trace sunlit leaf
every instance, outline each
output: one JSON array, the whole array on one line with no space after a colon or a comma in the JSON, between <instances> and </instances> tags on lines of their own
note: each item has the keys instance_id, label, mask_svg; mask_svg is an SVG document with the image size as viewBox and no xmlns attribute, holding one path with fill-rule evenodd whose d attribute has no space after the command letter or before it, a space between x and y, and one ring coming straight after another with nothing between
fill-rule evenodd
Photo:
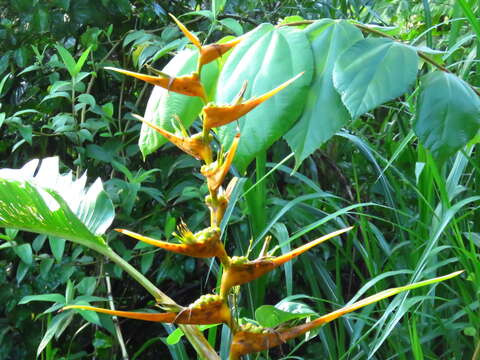
<instances>
[{"instance_id":1,"label":"sunlit leaf","mask_svg":"<svg viewBox=\"0 0 480 360\"><path fill-rule=\"evenodd\" d=\"M306 28L305 32L309 39L313 50L315 66L314 77L307 98L304 111L300 119L285 136L288 143L294 152L296 160L296 167L300 165L302 161L316 150L350 120L350 116L333 84L332 75L335 62L342 52L356 42L363 39L361 32L354 26L345 21L338 22L330 19L323 19Z\"/></svg>"},{"instance_id":2,"label":"sunlit leaf","mask_svg":"<svg viewBox=\"0 0 480 360\"><path fill-rule=\"evenodd\" d=\"M231 104L246 80L248 84L243 99L249 99L266 93L281 84L299 74L305 72L302 76L293 83L243 117L239 119L241 138L234 162L242 172L256 155L265 150L289 130L300 114L304 106L309 84L312 78L313 60L311 47L305 33L299 30L291 28L276 28L269 24L263 24L252 32L238 45L234 49L223 67L219 78L215 101L217 105ZM218 128L220 140L227 149L237 132L237 122Z\"/></svg>"},{"instance_id":3,"label":"sunlit leaf","mask_svg":"<svg viewBox=\"0 0 480 360\"><path fill-rule=\"evenodd\" d=\"M114 214L113 204L104 191L100 179L96 180L90 187L86 189L86 174L77 180L73 179L72 172L62 176L59 172L59 161L57 157L44 159L35 175L39 162L36 158L20 169L0 169L0 226L19 229L53 236L70 240L91 247L106 247L104 240L100 237L107 229L113 220Z\"/></svg>"},{"instance_id":4,"label":"sunlit leaf","mask_svg":"<svg viewBox=\"0 0 480 360\"><path fill-rule=\"evenodd\" d=\"M414 131L424 146L430 150L433 156L441 161L446 159L457 151L476 135L480 127L480 99L466 83L455 75L440 71L436 71L427 75L422 79L417 106L417 111L414 123Z\"/></svg>"},{"instance_id":5,"label":"sunlit leaf","mask_svg":"<svg viewBox=\"0 0 480 360\"><path fill-rule=\"evenodd\" d=\"M335 87L340 94L343 102L353 118L357 117L378 106L401 95L407 91L416 79L418 63L418 57L416 51L410 47L389 39L381 38L370 38L357 42L341 54L334 67L333 74L333 80Z\"/></svg>"}]
</instances>

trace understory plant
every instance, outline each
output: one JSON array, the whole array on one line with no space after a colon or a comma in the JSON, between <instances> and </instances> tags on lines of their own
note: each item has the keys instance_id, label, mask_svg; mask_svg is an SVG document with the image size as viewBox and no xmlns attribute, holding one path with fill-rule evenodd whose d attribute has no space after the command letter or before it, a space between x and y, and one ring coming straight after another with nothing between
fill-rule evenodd
<instances>
[{"instance_id":1,"label":"understory plant","mask_svg":"<svg viewBox=\"0 0 480 360\"><path fill-rule=\"evenodd\" d=\"M210 215L208 227L194 232L183 221L173 234L176 243L153 238L125 229L114 229L122 234L168 251L196 258L216 258L220 265L218 287L214 293L205 294L188 306L179 305L110 248L103 237L114 218L113 206L98 180L86 190L86 176L75 180L72 174L60 176L58 158L44 159L39 167L36 159L18 170L5 169L0 172L0 225L49 235L69 240L92 249L117 264L149 292L162 312L123 311L90 306L91 301L66 299L61 313L56 315L57 325L76 312L87 317L90 311L141 320L179 324L200 357L218 360L216 352L195 325L226 324L232 333L229 356L232 360L275 347L309 332L348 313L401 292L436 283L459 275L462 271L386 290L352 303L332 312L300 323L286 321L269 328L238 316L236 309L242 285L248 284L329 239L347 234L355 227L345 227L279 255L273 254L282 244L270 251L271 237L263 230L255 241L245 238L246 247L260 248L255 259L249 259L249 253L234 257L226 239L227 214L233 209L232 193L239 190L239 177L226 181L233 167L243 177L255 158L258 188L266 150L281 137L285 137L293 152L298 165L347 123L383 103L406 93L417 79L420 57L434 66L434 61L420 49L397 42L378 30L373 30L365 25L327 19L314 22L289 23L284 26L261 25L245 35L205 45L175 17L178 26L195 48L183 50L161 71L151 69L153 74L149 75L111 67L107 69L145 81L156 86L143 117L136 116L142 123L140 147L145 157L168 141L203 164L200 169L208 190L204 201ZM422 78L416 105L410 97L406 101L417 113L414 129L423 144L439 162L444 161L474 137L480 125L480 104L475 89L441 67ZM433 122L441 113L447 126L461 127L459 134L446 133ZM360 29L383 37L364 39ZM40 353L54 333L39 346ZM191 125L200 116L200 126Z\"/></svg>"}]
</instances>

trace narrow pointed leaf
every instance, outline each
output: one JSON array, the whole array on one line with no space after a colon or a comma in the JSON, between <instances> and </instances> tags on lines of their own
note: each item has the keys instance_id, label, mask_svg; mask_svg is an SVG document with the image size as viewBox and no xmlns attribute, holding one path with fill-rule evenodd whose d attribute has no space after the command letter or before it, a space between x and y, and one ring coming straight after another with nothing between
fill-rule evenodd
<instances>
[{"instance_id":1,"label":"narrow pointed leaf","mask_svg":"<svg viewBox=\"0 0 480 360\"><path fill-rule=\"evenodd\" d=\"M76 63L73 57L68 50L63 47L60 45L56 45L56 48L61 57L63 62L71 76L73 79L78 73L76 67Z\"/></svg>"},{"instance_id":2,"label":"narrow pointed leaf","mask_svg":"<svg viewBox=\"0 0 480 360\"><path fill-rule=\"evenodd\" d=\"M33 255L31 245L27 243L27 244L18 245L13 248L14 251L26 265L31 265L33 261Z\"/></svg>"},{"instance_id":3,"label":"narrow pointed leaf","mask_svg":"<svg viewBox=\"0 0 480 360\"><path fill-rule=\"evenodd\" d=\"M46 301L58 303L63 304L66 302L65 296L62 295L57 293L53 293L51 294L29 295L22 298L18 303L19 304L26 304L32 301Z\"/></svg>"},{"instance_id":4,"label":"narrow pointed leaf","mask_svg":"<svg viewBox=\"0 0 480 360\"><path fill-rule=\"evenodd\" d=\"M314 77L307 98L304 111L300 119L284 137L295 154L297 168L303 160L310 155L345 125L351 118L334 86L332 77L334 65L340 54L356 42L363 39L361 32L354 26L345 21L337 21L329 19L323 19L307 27L304 31L311 43L315 62Z\"/></svg>"},{"instance_id":5,"label":"narrow pointed leaf","mask_svg":"<svg viewBox=\"0 0 480 360\"><path fill-rule=\"evenodd\" d=\"M342 100L353 118L357 117L378 106L407 92L416 79L418 63L418 54L413 48L389 39L379 38L371 38L358 41L340 55L334 67L333 74L334 86L341 95Z\"/></svg>"},{"instance_id":6,"label":"narrow pointed leaf","mask_svg":"<svg viewBox=\"0 0 480 360\"><path fill-rule=\"evenodd\" d=\"M86 61L92 47L93 46L89 46L82 54L75 65L75 72L76 74L80 73L81 70L85 62Z\"/></svg>"},{"instance_id":7,"label":"narrow pointed leaf","mask_svg":"<svg viewBox=\"0 0 480 360\"><path fill-rule=\"evenodd\" d=\"M416 108L417 112L414 122L414 131L424 146L431 151L433 156L440 161L444 161L465 145L475 136L480 127L480 99L466 83L454 75L440 71L436 71L425 76L422 80Z\"/></svg>"},{"instance_id":8,"label":"narrow pointed leaf","mask_svg":"<svg viewBox=\"0 0 480 360\"><path fill-rule=\"evenodd\" d=\"M113 221L114 211L113 205L104 191L99 179L89 188L85 188L86 180L86 175L77 180L73 180L72 174L60 175L58 158L47 158L42 161L37 174L34 176L39 160L32 160L20 169L0 169L0 226L19 229L53 236L66 239L91 247L107 247L101 236Z\"/></svg>"},{"instance_id":9,"label":"narrow pointed leaf","mask_svg":"<svg viewBox=\"0 0 480 360\"><path fill-rule=\"evenodd\" d=\"M277 28L268 24L263 24L253 31L235 47L229 56L223 68L219 78L215 102L218 105L232 104L244 81L248 81L248 86L244 98L248 99L262 95L302 72L306 73L289 86L250 112L239 120L241 137L234 163L242 172L256 155L265 150L289 130L297 119L303 109L309 84L312 78L313 61L311 47L305 33L299 30L291 28ZM237 132L237 124L235 122L217 129L223 146L228 148Z\"/></svg>"},{"instance_id":10,"label":"narrow pointed leaf","mask_svg":"<svg viewBox=\"0 0 480 360\"><path fill-rule=\"evenodd\" d=\"M54 316L50 322L48 327L38 347L37 352L37 356L41 354L41 353L52 339L57 332L64 326L70 322L73 316L73 314L66 313L62 313Z\"/></svg>"},{"instance_id":11,"label":"narrow pointed leaf","mask_svg":"<svg viewBox=\"0 0 480 360\"><path fill-rule=\"evenodd\" d=\"M236 333L233 339L231 347L231 359L235 360L240 359L240 356L268 349L282 344L289 340L302 335L309 331L321 326L355 310L377 302L405 291L411 290L450 279L461 274L464 271L458 271L453 273L443 276L399 287L386 290L349 305L304 324L278 331L270 331L266 329L262 332L257 333L245 331L240 331Z\"/></svg>"}]
</instances>

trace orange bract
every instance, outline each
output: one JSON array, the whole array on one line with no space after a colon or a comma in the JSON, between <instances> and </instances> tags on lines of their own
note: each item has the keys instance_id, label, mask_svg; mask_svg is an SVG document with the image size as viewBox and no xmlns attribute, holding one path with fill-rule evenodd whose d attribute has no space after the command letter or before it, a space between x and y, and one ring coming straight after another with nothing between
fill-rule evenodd
<instances>
[{"instance_id":1,"label":"orange bract","mask_svg":"<svg viewBox=\"0 0 480 360\"><path fill-rule=\"evenodd\" d=\"M204 46L200 49L200 61L199 59L200 66L207 64L221 56L241 42L242 38L239 37L224 43L215 43Z\"/></svg>"},{"instance_id":2,"label":"orange bract","mask_svg":"<svg viewBox=\"0 0 480 360\"><path fill-rule=\"evenodd\" d=\"M197 73L178 77L171 77L165 74L165 76L160 75L156 76L148 75L117 68L113 67L105 67L105 69L115 71L128 76L131 76L154 85L159 86L168 90L171 91L189 96L199 96L206 104L207 100L207 97L203 86L200 81L199 77Z\"/></svg>"},{"instance_id":3,"label":"orange bract","mask_svg":"<svg viewBox=\"0 0 480 360\"><path fill-rule=\"evenodd\" d=\"M211 226L219 226L222 220L230 199L231 194L239 178L233 177L227 186L227 189L225 190L221 187L215 198L211 195L207 195L205 198L205 202L210 211Z\"/></svg>"},{"instance_id":4,"label":"orange bract","mask_svg":"<svg viewBox=\"0 0 480 360\"><path fill-rule=\"evenodd\" d=\"M200 171L207 179L207 184L209 189L211 193L215 193L222 184L229 170L238 146L238 143L240 138L240 134L237 134L234 139L230 148L224 159L221 157L214 162L213 163L202 166Z\"/></svg>"},{"instance_id":5,"label":"orange bract","mask_svg":"<svg viewBox=\"0 0 480 360\"><path fill-rule=\"evenodd\" d=\"M75 309L86 310L133 319L156 322L199 325L202 324L213 324L222 323L231 324L230 311L227 305L217 296L205 295L194 303L178 312L158 313L147 313L124 311L113 310L89 306L77 305L68 305L61 310Z\"/></svg>"},{"instance_id":6,"label":"orange bract","mask_svg":"<svg viewBox=\"0 0 480 360\"><path fill-rule=\"evenodd\" d=\"M196 134L189 137L185 136L179 136L159 127L152 123L146 120L140 116L135 114L134 117L141 121L159 133L183 151L199 160L202 160L209 164L212 160L212 152L210 146L204 142L204 138L202 134Z\"/></svg>"},{"instance_id":7,"label":"orange bract","mask_svg":"<svg viewBox=\"0 0 480 360\"><path fill-rule=\"evenodd\" d=\"M177 244L159 240L144 236L134 232L124 229L114 229L116 231L141 241L166 250L192 257L201 258L218 257L222 259L227 256L223 247L220 241L220 230L217 228L208 228L192 235L199 241L187 243Z\"/></svg>"},{"instance_id":8,"label":"orange bract","mask_svg":"<svg viewBox=\"0 0 480 360\"><path fill-rule=\"evenodd\" d=\"M260 96L237 104L220 106L207 104L203 109L204 117L204 128L208 130L212 128L222 126L230 123L240 118L271 97L289 85L304 74L301 73L280 85L274 89ZM244 88L240 92L240 99Z\"/></svg>"},{"instance_id":9,"label":"orange bract","mask_svg":"<svg viewBox=\"0 0 480 360\"><path fill-rule=\"evenodd\" d=\"M231 287L252 281L268 272L300 255L315 246L323 242L348 231L354 227L349 227L331 233L310 242L293 250L290 252L281 256L268 258L268 257L258 259L240 264L231 263L229 267L224 272L222 276L221 287L221 291L220 293L222 297L226 296Z\"/></svg>"},{"instance_id":10,"label":"orange bract","mask_svg":"<svg viewBox=\"0 0 480 360\"><path fill-rule=\"evenodd\" d=\"M200 51L199 66L200 67L218 58L238 44L242 39L241 37L236 38L228 42L219 44L219 43L210 44L205 46L202 46L200 41L197 36L188 30L183 23L181 23L173 14L169 14L183 33Z\"/></svg>"}]
</instances>

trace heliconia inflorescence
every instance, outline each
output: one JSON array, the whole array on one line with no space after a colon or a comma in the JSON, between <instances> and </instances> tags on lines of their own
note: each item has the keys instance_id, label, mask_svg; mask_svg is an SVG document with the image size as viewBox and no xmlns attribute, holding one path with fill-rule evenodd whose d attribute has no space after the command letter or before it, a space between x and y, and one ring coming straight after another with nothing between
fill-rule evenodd
<instances>
[{"instance_id":1,"label":"heliconia inflorescence","mask_svg":"<svg viewBox=\"0 0 480 360\"><path fill-rule=\"evenodd\" d=\"M459 272L425 281L387 290L300 325L292 327L283 326L278 329L267 329L251 324L239 325L234 317L227 300L232 288L252 281L300 255L325 241L350 231L353 227L347 227L330 233L279 256L268 256L268 239L258 259L249 261L246 256L238 257L229 257L221 239L220 225L237 179L233 178L224 190L223 184L228 174L241 139L240 132L235 136L227 153L220 149L214 162L211 129L229 124L239 119L299 78L303 73L299 74L263 95L244 101L243 96L248 85L246 82L231 105L219 105L209 102L201 78L201 70L204 65L219 58L242 41L242 37L220 44L201 45L200 40L172 15L179 28L198 50L199 54L196 72L175 78L156 70L156 76L142 74L112 67L105 68L136 78L177 93L201 98L205 105L201 113L203 129L200 133L189 135L178 118L170 119L177 124L178 131L173 133L147 121L139 116L135 117L156 131L187 154L203 162L200 172L205 178L209 193L205 198L205 202L210 211L210 226L195 233L191 232L183 221L178 228L178 233L172 233L179 243L169 242L152 238L124 229L114 229L132 238L175 253L198 258L218 258L223 266L223 273L217 294L204 295L190 305L175 312L151 313L111 310L81 305L69 305L62 309L87 310L139 320L180 324L211 324L224 323L231 328L233 335L230 353L230 359L235 360L247 354L272 348L357 309L402 292L448 279L461 273Z\"/></svg>"}]
</instances>

